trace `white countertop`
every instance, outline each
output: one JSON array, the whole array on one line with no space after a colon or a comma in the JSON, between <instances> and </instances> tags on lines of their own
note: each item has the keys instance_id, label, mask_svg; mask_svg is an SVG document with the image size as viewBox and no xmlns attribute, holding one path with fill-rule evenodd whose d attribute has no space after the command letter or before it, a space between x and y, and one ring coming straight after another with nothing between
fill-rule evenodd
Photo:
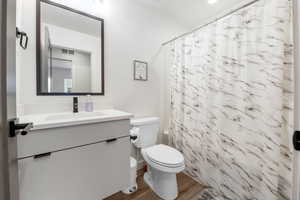
<instances>
[{"instance_id":1,"label":"white countertop","mask_svg":"<svg viewBox=\"0 0 300 200\"><path fill-rule=\"evenodd\" d=\"M36 115L29 115L21 116L19 117L20 123L27 123L32 122L33 124L33 130L47 129L54 128L70 126L95 123L111 121L129 119L133 117L133 114L117 110L109 109L111 110L101 110L92 112L88 112L70 113L72 112L64 113L56 113Z\"/></svg>"}]
</instances>

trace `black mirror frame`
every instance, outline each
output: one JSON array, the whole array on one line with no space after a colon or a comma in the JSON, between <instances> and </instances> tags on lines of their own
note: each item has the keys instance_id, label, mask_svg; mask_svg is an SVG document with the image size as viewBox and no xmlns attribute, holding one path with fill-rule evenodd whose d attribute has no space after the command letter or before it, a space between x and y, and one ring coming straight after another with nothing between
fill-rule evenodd
<instances>
[{"instance_id":1,"label":"black mirror frame","mask_svg":"<svg viewBox=\"0 0 300 200\"><path fill-rule=\"evenodd\" d=\"M104 96L105 92L104 67L104 19L88 14L60 4L53 2L49 0L36 0L36 80L37 96L77 96L92 95L94 96L99 95ZM101 93L62 93L52 92L50 93L41 91L41 76L40 78L41 70L40 66L41 64L41 50L40 52L41 42L41 11L40 4L41 2L49 4L57 7L62 8L81 15L100 21L102 23L101 32Z\"/></svg>"}]
</instances>

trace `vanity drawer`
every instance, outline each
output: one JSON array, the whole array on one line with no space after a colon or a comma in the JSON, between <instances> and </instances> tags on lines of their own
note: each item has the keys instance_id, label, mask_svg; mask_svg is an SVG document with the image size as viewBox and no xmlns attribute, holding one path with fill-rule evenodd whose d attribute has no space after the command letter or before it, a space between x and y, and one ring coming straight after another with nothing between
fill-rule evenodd
<instances>
[{"instance_id":1,"label":"vanity drawer","mask_svg":"<svg viewBox=\"0 0 300 200\"><path fill-rule=\"evenodd\" d=\"M47 129L39 130L35 130L31 131L28 135L24 136L18 136L18 158L30 157L35 155L44 153L57 151L61 150L99 142L114 138L119 138L129 136L130 124L130 120L121 120L117 121L114 121L74 126Z\"/></svg>"},{"instance_id":2,"label":"vanity drawer","mask_svg":"<svg viewBox=\"0 0 300 200\"><path fill-rule=\"evenodd\" d=\"M31 157L19 160L19 174L20 196L20 200L93 200L102 199L125 188L129 182L129 169L130 165L129 161L130 153L130 139L127 137L110 142L103 142L63 151L56 152L35 158Z\"/></svg>"}]
</instances>

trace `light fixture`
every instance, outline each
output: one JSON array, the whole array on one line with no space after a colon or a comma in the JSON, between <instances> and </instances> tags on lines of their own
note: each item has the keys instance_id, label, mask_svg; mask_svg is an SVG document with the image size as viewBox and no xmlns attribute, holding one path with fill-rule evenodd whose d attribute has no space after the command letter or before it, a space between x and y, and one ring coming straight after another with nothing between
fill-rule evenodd
<instances>
[{"instance_id":1,"label":"light fixture","mask_svg":"<svg viewBox=\"0 0 300 200\"><path fill-rule=\"evenodd\" d=\"M217 3L218 0L208 0L208 4L213 4Z\"/></svg>"}]
</instances>

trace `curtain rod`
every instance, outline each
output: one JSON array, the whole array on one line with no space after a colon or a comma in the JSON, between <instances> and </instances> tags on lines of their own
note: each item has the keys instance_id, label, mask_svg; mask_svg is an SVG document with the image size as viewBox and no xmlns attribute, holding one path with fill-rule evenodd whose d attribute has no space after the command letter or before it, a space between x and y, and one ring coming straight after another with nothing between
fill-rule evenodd
<instances>
[{"instance_id":1,"label":"curtain rod","mask_svg":"<svg viewBox=\"0 0 300 200\"><path fill-rule=\"evenodd\" d=\"M173 38L170 40L163 43L162 42L162 46L164 46L176 40L192 33L199 30L200 29L221 19L239 10L249 6L253 4L258 1L260 0L253 0L245 4L244 5L232 10L229 12L208 22L188 32L182 34Z\"/></svg>"}]
</instances>

